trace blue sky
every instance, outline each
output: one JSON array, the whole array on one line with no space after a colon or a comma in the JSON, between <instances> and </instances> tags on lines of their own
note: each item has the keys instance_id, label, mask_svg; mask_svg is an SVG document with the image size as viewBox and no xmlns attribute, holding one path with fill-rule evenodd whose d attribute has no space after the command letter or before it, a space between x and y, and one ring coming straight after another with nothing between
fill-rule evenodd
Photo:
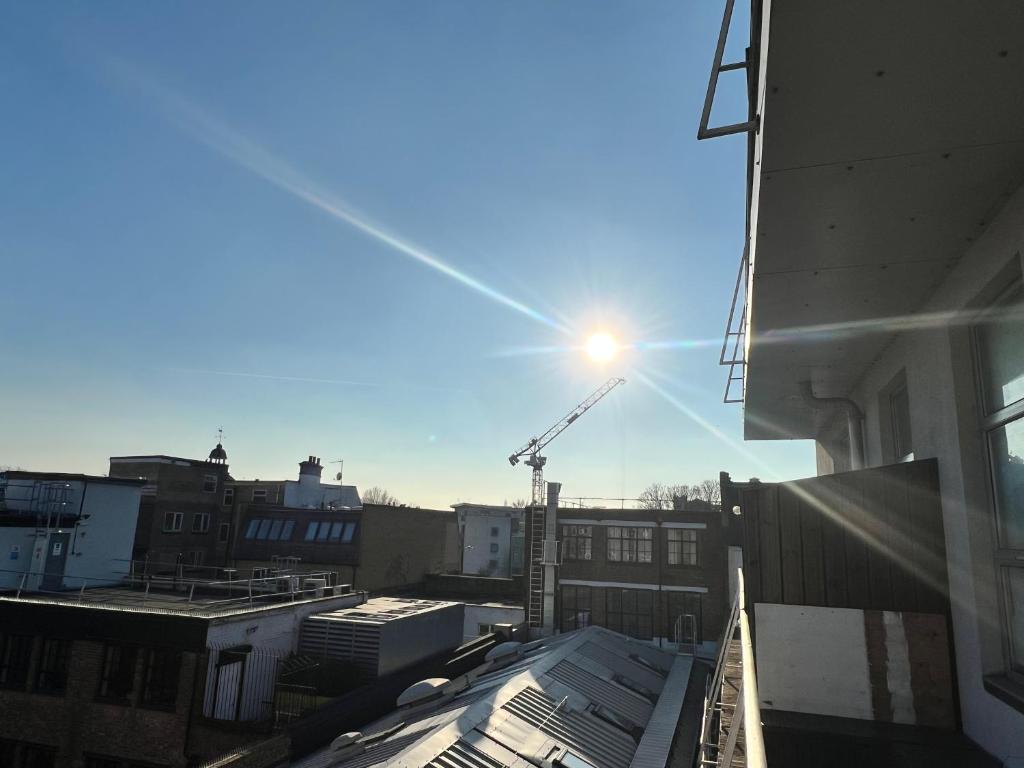
<instances>
[{"instance_id":1,"label":"blue sky","mask_svg":"<svg viewBox=\"0 0 1024 768\"><path fill-rule=\"evenodd\" d=\"M629 380L550 446L547 476L569 496L635 496L650 482L695 482L726 469L741 478L784 479L814 474L811 442L741 444L741 410L720 402L725 373L716 361L743 235L744 141L740 136L699 143L694 137L721 13L716 2L383 2L315 3L25 3L0 9L1 152L0 249L4 280L0 326L5 341L0 466L103 473L109 455L147 453L204 456L221 425L235 477L291 477L306 454L345 459L345 481L386 487L404 501L439 507L462 499L494 503L529 495L529 469L508 467L507 454L560 417L612 374ZM599 328L624 341L706 340L696 346L627 353L602 368L573 348ZM740 116L740 75L722 91L721 119Z\"/></svg>"}]
</instances>

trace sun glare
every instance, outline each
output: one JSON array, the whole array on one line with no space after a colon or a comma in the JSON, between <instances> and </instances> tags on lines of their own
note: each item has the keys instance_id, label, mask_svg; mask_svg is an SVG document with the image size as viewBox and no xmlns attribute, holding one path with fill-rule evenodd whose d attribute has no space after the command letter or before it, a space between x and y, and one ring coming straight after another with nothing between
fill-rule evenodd
<instances>
[{"instance_id":1,"label":"sun glare","mask_svg":"<svg viewBox=\"0 0 1024 768\"><path fill-rule=\"evenodd\" d=\"M588 356L592 361L600 363L608 362L615 357L617 350L617 344L615 340L611 335L604 332L592 334L587 341L585 349Z\"/></svg>"}]
</instances>

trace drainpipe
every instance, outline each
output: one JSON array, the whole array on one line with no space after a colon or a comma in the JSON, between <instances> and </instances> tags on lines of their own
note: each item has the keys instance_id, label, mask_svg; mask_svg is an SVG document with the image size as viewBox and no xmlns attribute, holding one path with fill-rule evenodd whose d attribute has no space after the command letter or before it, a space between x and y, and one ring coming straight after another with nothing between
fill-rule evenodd
<instances>
[{"instance_id":1,"label":"drainpipe","mask_svg":"<svg viewBox=\"0 0 1024 768\"><path fill-rule=\"evenodd\" d=\"M865 465L865 455L863 433L863 414L858 405L852 399L840 397L818 397L814 395L812 381L801 382L801 392L805 400L817 406L832 406L843 409L846 413L850 455L850 469L855 470L863 469Z\"/></svg>"}]
</instances>

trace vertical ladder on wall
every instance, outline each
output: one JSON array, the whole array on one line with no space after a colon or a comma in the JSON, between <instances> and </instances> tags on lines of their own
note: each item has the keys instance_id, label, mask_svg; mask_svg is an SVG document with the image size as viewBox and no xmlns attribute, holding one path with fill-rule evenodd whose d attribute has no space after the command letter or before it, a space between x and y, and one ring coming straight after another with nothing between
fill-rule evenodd
<instances>
[{"instance_id":1,"label":"vertical ladder on wall","mask_svg":"<svg viewBox=\"0 0 1024 768\"><path fill-rule=\"evenodd\" d=\"M540 628L543 624L543 546L545 527L545 509L541 506L533 506L530 511L530 527L527 618L528 626Z\"/></svg>"}]
</instances>

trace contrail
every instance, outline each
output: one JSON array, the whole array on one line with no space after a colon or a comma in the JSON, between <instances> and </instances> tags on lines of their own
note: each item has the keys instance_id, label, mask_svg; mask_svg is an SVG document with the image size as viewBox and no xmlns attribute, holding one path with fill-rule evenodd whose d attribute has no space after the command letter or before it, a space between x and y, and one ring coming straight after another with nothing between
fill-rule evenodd
<instances>
[{"instance_id":1,"label":"contrail","mask_svg":"<svg viewBox=\"0 0 1024 768\"><path fill-rule=\"evenodd\" d=\"M446 263L426 250L386 231L326 189L312 181L285 160L275 155L225 123L215 118L195 103L146 76L123 60L107 57L110 67L121 83L128 83L155 104L166 117L195 139L235 163L285 191L412 259L497 302L560 332L570 334L571 330L561 323L487 285Z\"/></svg>"},{"instance_id":2,"label":"contrail","mask_svg":"<svg viewBox=\"0 0 1024 768\"><path fill-rule=\"evenodd\" d=\"M248 372L174 367L166 369L182 373L234 377L290 382L312 383L373 388L377 389L390 388L399 388L418 389L469 394L468 390L455 387L446 387L400 382L390 382L384 383L367 381L269 374Z\"/></svg>"}]
</instances>

